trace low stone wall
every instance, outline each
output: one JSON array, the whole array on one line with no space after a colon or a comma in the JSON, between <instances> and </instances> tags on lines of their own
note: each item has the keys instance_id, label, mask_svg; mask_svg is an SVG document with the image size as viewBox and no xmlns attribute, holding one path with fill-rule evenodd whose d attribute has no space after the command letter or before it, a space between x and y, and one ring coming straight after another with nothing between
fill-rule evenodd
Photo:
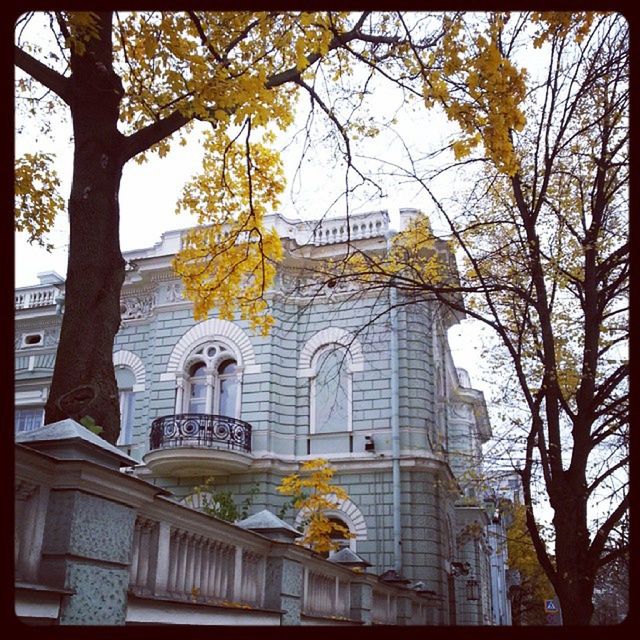
<instances>
[{"instance_id":1,"label":"low stone wall","mask_svg":"<svg viewBox=\"0 0 640 640\"><path fill-rule=\"evenodd\" d=\"M387 624L428 624L431 604L427 597L412 590L384 583L374 575L359 572L324 559L306 548L233 525L178 503L167 491L118 470L129 461L120 452L70 420L41 428L16 444L16 526L15 531L16 613L23 621L67 625L180 624L214 625Z\"/></svg>"}]
</instances>

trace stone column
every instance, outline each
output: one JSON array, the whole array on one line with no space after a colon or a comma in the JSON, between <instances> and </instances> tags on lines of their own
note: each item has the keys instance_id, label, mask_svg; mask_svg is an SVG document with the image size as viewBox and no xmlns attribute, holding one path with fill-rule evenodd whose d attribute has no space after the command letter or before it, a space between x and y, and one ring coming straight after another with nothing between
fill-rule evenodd
<instances>
[{"instance_id":1,"label":"stone column","mask_svg":"<svg viewBox=\"0 0 640 640\"><path fill-rule=\"evenodd\" d=\"M303 583L303 567L298 561L278 555L273 555L267 558L265 593L265 608L282 610L282 619L281 623L283 626L300 625L302 605Z\"/></svg>"},{"instance_id":2,"label":"stone column","mask_svg":"<svg viewBox=\"0 0 640 640\"><path fill-rule=\"evenodd\" d=\"M136 514L133 508L110 500L73 489L51 490L45 526L47 534L44 539L40 576L42 582L74 591L74 595L66 596L61 607L60 625L124 625L126 617L127 593L129 578L129 567Z\"/></svg>"},{"instance_id":3,"label":"stone column","mask_svg":"<svg viewBox=\"0 0 640 640\"><path fill-rule=\"evenodd\" d=\"M185 380L183 375L176 375L176 396L174 412L176 415L184 413L184 398Z\"/></svg>"}]
</instances>

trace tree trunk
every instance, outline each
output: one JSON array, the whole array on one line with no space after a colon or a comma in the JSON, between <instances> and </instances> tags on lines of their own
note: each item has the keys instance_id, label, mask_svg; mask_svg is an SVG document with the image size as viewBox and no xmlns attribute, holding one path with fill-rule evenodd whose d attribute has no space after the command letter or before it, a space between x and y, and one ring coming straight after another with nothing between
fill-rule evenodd
<instances>
[{"instance_id":1,"label":"tree trunk","mask_svg":"<svg viewBox=\"0 0 640 640\"><path fill-rule=\"evenodd\" d=\"M562 496L553 519L556 538L555 546L557 570L557 578L554 582L554 587L560 601L564 625L589 625L593 612L593 594L595 571L589 552L590 542L589 532L587 528L586 497L579 486L571 486L571 480L566 480Z\"/></svg>"},{"instance_id":2,"label":"tree trunk","mask_svg":"<svg viewBox=\"0 0 640 640\"><path fill-rule=\"evenodd\" d=\"M75 147L73 179L69 203L70 240L64 314L52 383L45 413L45 424L71 417L77 421L88 415L103 429L101 436L111 443L116 443L120 428L119 402L112 358L114 339L120 325L120 294L124 276L124 263L119 244L119 209L118 196L123 164L122 145L123 137L117 129L118 107L122 94L122 86L111 65L111 17L107 14L100 22L101 38L89 40L85 55L72 54L71 97L70 105L74 128Z\"/></svg>"},{"instance_id":3,"label":"tree trunk","mask_svg":"<svg viewBox=\"0 0 640 640\"><path fill-rule=\"evenodd\" d=\"M511 604L512 626L522 626L522 589L517 589L513 596L511 600Z\"/></svg>"}]
</instances>

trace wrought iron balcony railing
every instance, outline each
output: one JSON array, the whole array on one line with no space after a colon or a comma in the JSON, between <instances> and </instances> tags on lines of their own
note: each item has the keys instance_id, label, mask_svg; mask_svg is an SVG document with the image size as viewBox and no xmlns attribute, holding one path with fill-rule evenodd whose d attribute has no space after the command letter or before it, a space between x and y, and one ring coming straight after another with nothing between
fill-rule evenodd
<instances>
[{"instance_id":1,"label":"wrought iron balcony railing","mask_svg":"<svg viewBox=\"0 0 640 640\"><path fill-rule=\"evenodd\" d=\"M181 447L225 448L251 453L251 425L241 420L226 416L203 414L179 414L157 418L152 423L150 437L150 449L154 450L164 448Z\"/></svg>"}]
</instances>

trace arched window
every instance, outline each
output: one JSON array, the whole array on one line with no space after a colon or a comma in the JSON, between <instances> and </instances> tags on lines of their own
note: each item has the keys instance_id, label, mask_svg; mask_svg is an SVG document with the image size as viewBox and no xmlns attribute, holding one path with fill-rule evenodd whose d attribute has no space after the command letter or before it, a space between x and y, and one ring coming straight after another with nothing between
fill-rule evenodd
<instances>
[{"instance_id":1,"label":"arched window","mask_svg":"<svg viewBox=\"0 0 640 640\"><path fill-rule=\"evenodd\" d=\"M316 373L311 382L311 433L326 433L351 430L351 375L349 369L347 355L345 349L335 344L324 346L312 359Z\"/></svg>"},{"instance_id":2,"label":"arched window","mask_svg":"<svg viewBox=\"0 0 640 640\"><path fill-rule=\"evenodd\" d=\"M339 529L332 529L330 537L333 542L338 545L336 549L325 554L324 557L329 557L338 552L345 547L350 548L355 552L355 539L347 537L343 531ZM330 523L343 527L349 531L351 531L349 525L341 518L332 515L329 519Z\"/></svg>"},{"instance_id":3,"label":"arched window","mask_svg":"<svg viewBox=\"0 0 640 640\"><path fill-rule=\"evenodd\" d=\"M136 384L136 375L131 369L123 365L117 365L115 371L117 385L118 389L120 412L120 432L116 445L128 445L132 443L135 402L135 396L134 387Z\"/></svg>"},{"instance_id":4,"label":"arched window","mask_svg":"<svg viewBox=\"0 0 640 640\"><path fill-rule=\"evenodd\" d=\"M239 398L239 387L240 383L239 374L239 368L236 362L232 358L221 362L218 367L217 371L219 382L219 411L220 415L234 416Z\"/></svg>"},{"instance_id":5,"label":"arched window","mask_svg":"<svg viewBox=\"0 0 640 640\"><path fill-rule=\"evenodd\" d=\"M335 553L346 547L352 547L351 542L352 538L347 538L346 534L339 529L333 529L331 533L331 541L337 543L338 547L328 555L332 555ZM328 519L331 523L345 528L350 531L349 526L342 518L337 518L335 515Z\"/></svg>"},{"instance_id":6,"label":"arched window","mask_svg":"<svg viewBox=\"0 0 640 640\"><path fill-rule=\"evenodd\" d=\"M240 413L240 387L242 370L238 363L235 355L229 346L219 340L212 340L198 346L189 356L186 361L185 381L182 398L177 400L177 412L203 414L220 415L238 418Z\"/></svg>"},{"instance_id":7,"label":"arched window","mask_svg":"<svg viewBox=\"0 0 640 640\"><path fill-rule=\"evenodd\" d=\"M306 341L301 352L297 374L298 378L309 378L310 406L310 434L352 431L352 381L353 373L364 371L364 360L362 347L356 336L343 329L335 327L329 327L318 332Z\"/></svg>"},{"instance_id":8,"label":"arched window","mask_svg":"<svg viewBox=\"0 0 640 640\"><path fill-rule=\"evenodd\" d=\"M348 498L344 499L338 499L332 494L328 494L327 498L335 502L335 508L324 511L330 522L333 522L346 528L354 537L346 538L340 531L333 530L331 537L339 546L334 553L345 547L349 547L352 551L357 552L357 540L366 540L368 535L368 529L363 514L353 501ZM309 512L306 508L302 508L297 512L294 522L294 526L299 529L305 525L305 522L309 516Z\"/></svg>"}]
</instances>

